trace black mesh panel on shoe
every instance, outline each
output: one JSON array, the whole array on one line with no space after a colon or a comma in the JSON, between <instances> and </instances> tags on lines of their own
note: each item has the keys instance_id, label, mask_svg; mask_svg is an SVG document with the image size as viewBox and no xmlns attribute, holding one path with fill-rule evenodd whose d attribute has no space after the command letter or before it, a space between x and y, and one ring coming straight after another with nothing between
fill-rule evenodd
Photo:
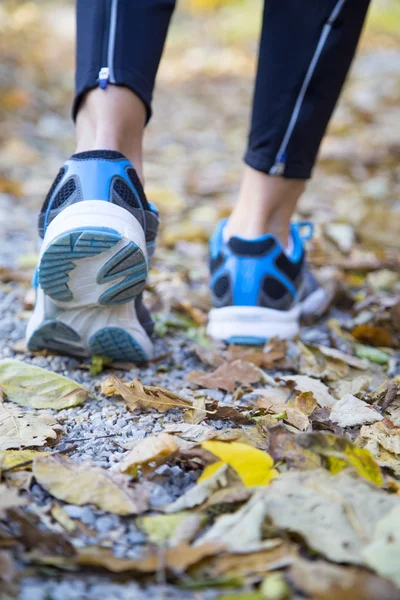
<instances>
[{"instance_id":1,"label":"black mesh panel on shoe","mask_svg":"<svg viewBox=\"0 0 400 600\"><path fill-rule=\"evenodd\" d=\"M224 275L217 279L218 280L214 283L213 290L215 295L219 298L221 298L225 296L225 295L228 291L230 287L230 280L228 275Z\"/></svg>"},{"instance_id":2,"label":"black mesh panel on shoe","mask_svg":"<svg viewBox=\"0 0 400 600\"><path fill-rule=\"evenodd\" d=\"M50 189L45 199L42 207L41 212L46 212L47 209L50 201L56 188L63 177L66 171L66 167L62 167L56 177L52 184Z\"/></svg>"},{"instance_id":3,"label":"black mesh panel on shoe","mask_svg":"<svg viewBox=\"0 0 400 600\"><path fill-rule=\"evenodd\" d=\"M126 159L126 157L121 153L117 151L107 150L95 150L91 151L87 151L73 154L70 159L79 160L100 159L107 160Z\"/></svg>"},{"instance_id":4,"label":"black mesh panel on shoe","mask_svg":"<svg viewBox=\"0 0 400 600\"><path fill-rule=\"evenodd\" d=\"M287 257L282 251L275 260L275 265L282 273L288 277L293 281L296 279L301 272L303 267L304 256L297 262L293 262L289 259Z\"/></svg>"},{"instance_id":5,"label":"black mesh panel on shoe","mask_svg":"<svg viewBox=\"0 0 400 600\"><path fill-rule=\"evenodd\" d=\"M268 275L264 277L258 300L258 305L266 308L270 308L278 310L288 310L292 307L293 301L293 297L289 290L279 280L272 276Z\"/></svg>"},{"instance_id":6,"label":"black mesh panel on shoe","mask_svg":"<svg viewBox=\"0 0 400 600\"><path fill-rule=\"evenodd\" d=\"M137 199L135 195L127 183L120 177L115 177L113 184L113 193L117 194L119 198L117 200L120 198L124 203L133 208L140 208L140 204Z\"/></svg>"},{"instance_id":7,"label":"black mesh panel on shoe","mask_svg":"<svg viewBox=\"0 0 400 600\"><path fill-rule=\"evenodd\" d=\"M210 256L209 259L209 264L211 273L214 273L218 268L224 264L224 257L222 253L220 253L215 257Z\"/></svg>"},{"instance_id":8,"label":"black mesh panel on shoe","mask_svg":"<svg viewBox=\"0 0 400 600\"><path fill-rule=\"evenodd\" d=\"M229 239L227 244L231 251L238 255L245 256L261 256L266 254L272 250L275 247L276 243L273 238L269 237L265 239L259 240L250 240L242 239L237 237L233 237Z\"/></svg>"},{"instance_id":9,"label":"black mesh panel on shoe","mask_svg":"<svg viewBox=\"0 0 400 600\"><path fill-rule=\"evenodd\" d=\"M129 166L126 170L127 175L139 196L144 210L151 210L147 200L140 180L134 168Z\"/></svg>"},{"instance_id":10,"label":"black mesh panel on shoe","mask_svg":"<svg viewBox=\"0 0 400 600\"><path fill-rule=\"evenodd\" d=\"M51 210L57 209L65 203L69 199L72 194L74 194L77 188L75 180L73 178L69 178L65 183L60 189L57 193L51 205Z\"/></svg>"}]
</instances>

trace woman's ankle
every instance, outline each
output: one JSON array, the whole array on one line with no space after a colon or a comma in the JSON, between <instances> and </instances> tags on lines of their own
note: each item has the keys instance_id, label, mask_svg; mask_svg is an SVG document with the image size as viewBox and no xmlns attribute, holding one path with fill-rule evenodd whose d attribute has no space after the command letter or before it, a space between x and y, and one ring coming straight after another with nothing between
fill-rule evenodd
<instances>
[{"instance_id":1,"label":"woman's ankle","mask_svg":"<svg viewBox=\"0 0 400 600\"><path fill-rule=\"evenodd\" d=\"M226 230L227 236L231 237L235 235L250 239L269 233L275 235L286 248L290 231L290 222L298 200L305 188L304 180L284 179L280 177L270 176L246 166L242 181L238 200L227 223Z\"/></svg>"},{"instance_id":2,"label":"woman's ankle","mask_svg":"<svg viewBox=\"0 0 400 600\"><path fill-rule=\"evenodd\" d=\"M85 97L79 110L76 121L76 152L100 149L104 149L118 151L125 155L132 163L143 183L142 144L146 116L146 112L143 102L128 88L109 85L106 90L97 88L89 92Z\"/></svg>"}]
</instances>

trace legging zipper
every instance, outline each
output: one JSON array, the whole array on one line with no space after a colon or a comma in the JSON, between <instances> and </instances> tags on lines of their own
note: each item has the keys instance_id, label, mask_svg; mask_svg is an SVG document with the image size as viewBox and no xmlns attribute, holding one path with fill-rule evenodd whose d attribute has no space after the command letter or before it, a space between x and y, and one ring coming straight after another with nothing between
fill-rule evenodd
<instances>
[{"instance_id":1,"label":"legging zipper","mask_svg":"<svg viewBox=\"0 0 400 600\"><path fill-rule=\"evenodd\" d=\"M332 26L340 12L346 0L338 0L335 6L323 28L315 51L307 71L301 88L299 93L285 134L275 159L275 162L268 174L275 175L283 175L286 169L287 151L288 145L298 120L307 90L329 35L332 29Z\"/></svg>"},{"instance_id":2,"label":"legging zipper","mask_svg":"<svg viewBox=\"0 0 400 600\"><path fill-rule=\"evenodd\" d=\"M99 84L102 89L106 89L108 83L116 84L114 72L114 61L115 47L116 33L118 9L118 0L111 0L111 4L110 21L108 35L108 43L107 50L106 65L100 69L98 77Z\"/></svg>"}]
</instances>

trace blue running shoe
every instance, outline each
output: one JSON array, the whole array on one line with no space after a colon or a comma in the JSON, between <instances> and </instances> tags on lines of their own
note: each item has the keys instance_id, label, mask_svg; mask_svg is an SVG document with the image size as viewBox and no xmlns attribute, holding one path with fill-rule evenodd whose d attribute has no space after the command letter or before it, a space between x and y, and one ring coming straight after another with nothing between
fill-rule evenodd
<instances>
[{"instance_id":1,"label":"blue running shoe","mask_svg":"<svg viewBox=\"0 0 400 600\"><path fill-rule=\"evenodd\" d=\"M308 223L291 224L292 250L288 256L278 239L269 234L250 240L234 237L224 242L223 231L227 220L223 220L218 224L210 241L210 262L211 280L210 284L214 308L209 313L208 334L215 338L238 344L261 345L271 338L277 336L283 339L293 338L299 331L299 320L302 313L313 313L325 302L325 294L306 267L304 242L312 236L312 225Z\"/></svg>"},{"instance_id":2,"label":"blue running shoe","mask_svg":"<svg viewBox=\"0 0 400 600\"><path fill-rule=\"evenodd\" d=\"M142 294L154 249L159 220L156 208L147 201L140 181L132 165L121 153L113 151L91 151L73 155L60 170L45 200L39 216L39 232L42 242L39 260L33 283L37 289L36 305L27 329L27 346L32 352L44 349L80 356L101 355L117 360L144 362L148 360L152 351L151 339L152 321L142 302Z\"/></svg>"}]
</instances>

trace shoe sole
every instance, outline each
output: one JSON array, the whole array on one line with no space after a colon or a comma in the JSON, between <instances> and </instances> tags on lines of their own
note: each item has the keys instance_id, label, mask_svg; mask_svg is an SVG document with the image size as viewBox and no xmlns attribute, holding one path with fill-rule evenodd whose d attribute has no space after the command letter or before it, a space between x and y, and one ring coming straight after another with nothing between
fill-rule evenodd
<instances>
[{"instance_id":1,"label":"shoe sole","mask_svg":"<svg viewBox=\"0 0 400 600\"><path fill-rule=\"evenodd\" d=\"M138 321L133 301L143 290L148 272L147 254L144 233L140 223L126 210L103 201L86 201L68 207L52 221L46 232L38 267L38 277L39 291L34 313L28 325L27 338L28 348L33 351L46 349L62 353L84 356L96 354L106 356L116 360L147 362L151 353L151 342Z\"/></svg>"},{"instance_id":2,"label":"shoe sole","mask_svg":"<svg viewBox=\"0 0 400 600\"><path fill-rule=\"evenodd\" d=\"M260 307L234 306L212 309L209 314L209 320L207 328L207 334L215 339L242 345L263 345L274 336L283 339L292 339L300 332L299 321L302 315L306 316L318 312L319 308L326 302L326 292L321 288L316 290L300 304L287 311L281 311Z\"/></svg>"}]
</instances>

